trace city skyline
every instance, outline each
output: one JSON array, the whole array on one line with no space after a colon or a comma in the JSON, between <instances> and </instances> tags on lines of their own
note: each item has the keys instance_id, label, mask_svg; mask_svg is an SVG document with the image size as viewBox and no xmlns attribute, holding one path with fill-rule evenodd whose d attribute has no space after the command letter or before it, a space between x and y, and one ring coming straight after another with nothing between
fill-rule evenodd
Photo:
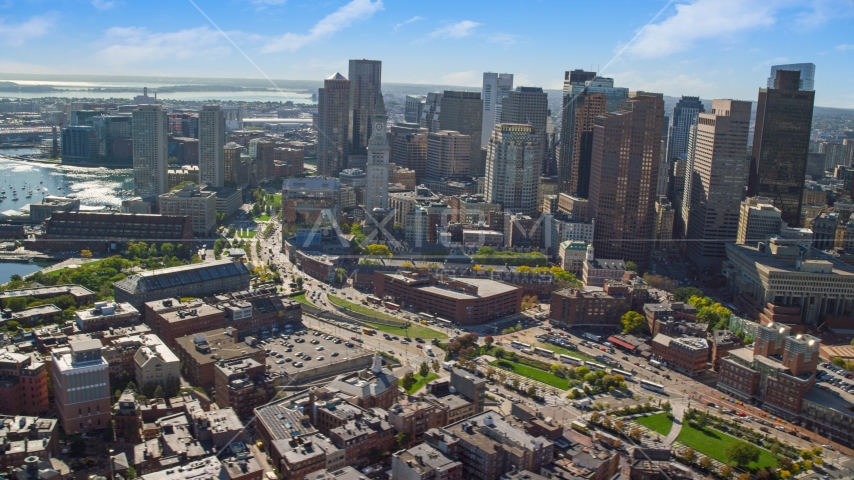
<instances>
[{"instance_id":1,"label":"city skyline","mask_svg":"<svg viewBox=\"0 0 854 480\"><path fill-rule=\"evenodd\" d=\"M118 1L97 0L73 9L34 3L6 2L11 7L0 11L0 42L12 47L0 65L0 69L12 73L100 74L142 74L219 77L319 79L347 69L348 58L373 58L385 60L384 80L396 83L427 83L479 88L484 71L513 72L515 86L537 86L554 91L561 88L564 70L590 68L633 90L656 91L671 96L698 95L702 98L754 99L758 88L766 84L770 65L810 62L816 63L816 106L854 107L854 95L843 84L853 71L854 41L844 28L854 15L854 5L844 1L765 3L700 0L619 4L623 20L597 14L592 5L566 5L551 3L510 16L501 14L502 8L482 9L475 3L443 9L441 0L430 12L377 0L339 1L322 5L264 0L233 1L226 4L180 3L159 10L156 17L144 13L150 7ZM555 56L551 48L540 48L558 40L552 34L570 9L575 17L584 17L578 35L596 35L597 40L567 56ZM81 31L65 27L86 22L104 27ZM227 62L233 67L226 76L218 66ZM162 54L172 45L182 46L170 55Z\"/></svg>"}]
</instances>

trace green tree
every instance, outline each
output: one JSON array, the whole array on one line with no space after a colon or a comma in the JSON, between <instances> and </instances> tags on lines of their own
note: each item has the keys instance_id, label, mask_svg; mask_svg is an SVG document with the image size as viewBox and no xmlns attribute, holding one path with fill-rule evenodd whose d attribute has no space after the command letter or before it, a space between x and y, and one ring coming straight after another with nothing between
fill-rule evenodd
<instances>
[{"instance_id":1,"label":"green tree","mask_svg":"<svg viewBox=\"0 0 854 480\"><path fill-rule=\"evenodd\" d=\"M402 385L405 391L409 391L416 382L416 380L411 372L410 372L406 374L405 374L401 382Z\"/></svg>"},{"instance_id":2,"label":"green tree","mask_svg":"<svg viewBox=\"0 0 854 480\"><path fill-rule=\"evenodd\" d=\"M125 472L125 479L128 480L135 480L138 478L138 474L133 466L129 466L127 470Z\"/></svg>"},{"instance_id":3,"label":"green tree","mask_svg":"<svg viewBox=\"0 0 854 480\"><path fill-rule=\"evenodd\" d=\"M537 388L536 387L532 385L527 390L527 392L526 392L529 397L536 397L537 392Z\"/></svg>"},{"instance_id":4,"label":"green tree","mask_svg":"<svg viewBox=\"0 0 854 480\"><path fill-rule=\"evenodd\" d=\"M691 464L696 461L697 457L697 455L696 451L692 448L689 448L683 452L682 457L687 463Z\"/></svg>"},{"instance_id":5,"label":"green tree","mask_svg":"<svg viewBox=\"0 0 854 480\"><path fill-rule=\"evenodd\" d=\"M623 328L623 333L633 334L634 333L648 333L649 331L648 323L646 317L635 311L628 311L621 317L621 321Z\"/></svg>"},{"instance_id":6,"label":"green tree","mask_svg":"<svg viewBox=\"0 0 854 480\"><path fill-rule=\"evenodd\" d=\"M21 325L18 321L11 320L6 322L5 326L7 333L8 331L11 335L17 332Z\"/></svg>"},{"instance_id":7,"label":"green tree","mask_svg":"<svg viewBox=\"0 0 854 480\"><path fill-rule=\"evenodd\" d=\"M437 373L440 371L441 367L441 366L438 360L433 360L432 365L432 369Z\"/></svg>"},{"instance_id":8,"label":"green tree","mask_svg":"<svg viewBox=\"0 0 854 480\"><path fill-rule=\"evenodd\" d=\"M737 441L728 445L725 450L725 454L730 461L734 461L738 466L745 466L752 462L758 461L760 454L759 448L753 445L743 442Z\"/></svg>"},{"instance_id":9,"label":"green tree","mask_svg":"<svg viewBox=\"0 0 854 480\"><path fill-rule=\"evenodd\" d=\"M410 441L410 437L409 433L405 432L400 432L395 436L396 445L398 450L402 450L408 446Z\"/></svg>"},{"instance_id":10,"label":"green tree","mask_svg":"<svg viewBox=\"0 0 854 480\"><path fill-rule=\"evenodd\" d=\"M160 249L162 254L165 256L171 256L173 255L175 251L175 246L171 243L167 242L162 244Z\"/></svg>"},{"instance_id":11,"label":"green tree","mask_svg":"<svg viewBox=\"0 0 854 480\"><path fill-rule=\"evenodd\" d=\"M729 465L724 465L720 470L720 476L725 479L727 479L731 478L733 474L733 470L731 466Z\"/></svg>"},{"instance_id":12,"label":"green tree","mask_svg":"<svg viewBox=\"0 0 854 480\"><path fill-rule=\"evenodd\" d=\"M371 244L366 246L364 250L366 255L374 257L385 257L389 258L394 257L388 246L379 244Z\"/></svg>"},{"instance_id":13,"label":"green tree","mask_svg":"<svg viewBox=\"0 0 854 480\"><path fill-rule=\"evenodd\" d=\"M674 290L673 295L674 301L679 302L686 302L690 297L694 296L698 296L702 297L704 293L700 289L693 287L681 287Z\"/></svg>"},{"instance_id":14,"label":"green tree","mask_svg":"<svg viewBox=\"0 0 854 480\"><path fill-rule=\"evenodd\" d=\"M162 386L158 384L155 389L153 394L153 398L163 398L164 396L164 390Z\"/></svg>"},{"instance_id":15,"label":"green tree","mask_svg":"<svg viewBox=\"0 0 854 480\"><path fill-rule=\"evenodd\" d=\"M845 363L843 359L839 357L834 357L832 361L832 364L836 366L841 368L844 367Z\"/></svg>"},{"instance_id":16,"label":"green tree","mask_svg":"<svg viewBox=\"0 0 854 480\"><path fill-rule=\"evenodd\" d=\"M707 471L708 471L712 468L713 464L712 460L709 456L705 456L700 460L699 464L701 468Z\"/></svg>"},{"instance_id":17,"label":"green tree","mask_svg":"<svg viewBox=\"0 0 854 480\"><path fill-rule=\"evenodd\" d=\"M426 378L429 375L430 371L428 364L426 362L422 362L419 368L419 374L422 378Z\"/></svg>"},{"instance_id":18,"label":"green tree","mask_svg":"<svg viewBox=\"0 0 854 480\"><path fill-rule=\"evenodd\" d=\"M12 297L4 301L4 308L8 308L14 312L22 310L28 307L29 303L34 300L33 297Z\"/></svg>"},{"instance_id":19,"label":"green tree","mask_svg":"<svg viewBox=\"0 0 854 480\"><path fill-rule=\"evenodd\" d=\"M640 270L638 265L634 262L630 260L630 261L625 262L625 267L627 271L631 271L636 273L640 273Z\"/></svg>"}]
</instances>

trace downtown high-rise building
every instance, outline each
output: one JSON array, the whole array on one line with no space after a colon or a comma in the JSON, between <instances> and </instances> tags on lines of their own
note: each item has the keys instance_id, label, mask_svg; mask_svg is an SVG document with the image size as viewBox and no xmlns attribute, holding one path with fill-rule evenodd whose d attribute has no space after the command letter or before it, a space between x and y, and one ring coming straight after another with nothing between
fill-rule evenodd
<instances>
[{"instance_id":1,"label":"downtown high-rise building","mask_svg":"<svg viewBox=\"0 0 854 480\"><path fill-rule=\"evenodd\" d=\"M391 151L390 161L399 167L410 169L415 172L416 184L420 183L426 176L426 172L428 141L428 131L417 123L398 123L390 127L389 140Z\"/></svg>"},{"instance_id":2,"label":"downtown high-rise building","mask_svg":"<svg viewBox=\"0 0 854 480\"><path fill-rule=\"evenodd\" d=\"M751 102L715 99L710 113L700 113L690 135L681 216L686 229L683 237L686 257L699 267L718 269L726 256L725 243L735 243L737 237L741 200L746 182L749 161L748 140L751 116Z\"/></svg>"},{"instance_id":3,"label":"downtown high-rise building","mask_svg":"<svg viewBox=\"0 0 854 480\"><path fill-rule=\"evenodd\" d=\"M530 124L500 123L495 126L487 148L486 175L486 186L485 193L487 202L501 205L503 210L514 214L537 215L537 189L540 172L538 161L542 152L541 137Z\"/></svg>"},{"instance_id":4,"label":"downtown high-rise building","mask_svg":"<svg viewBox=\"0 0 854 480\"><path fill-rule=\"evenodd\" d=\"M561 193L567 193L584 198L589 197L590 166L592 150L594 119L598 116L606 113L607 98L603 93L591 92L584 89L575 95L564 95L563 119L561 125L561 146L558 161L558 188Z\"/></svg>"},{"instance_id":5,"label":"downtown high-rise building","mask_svg":"<svg viewBox=\"0 0 854 480\"><path fill-rule=\"evenodd\" d=\"M388 118L386 112L381 92L377 97L377 101L373 109L373 117L372 134L367 147L367 155L365 195L365 212L369 214L376 208L388 209L389 165L390 147L386 131Z\"/></svg>"},{"instance_id":6,"label":"downtown high-rise building","mask_svg":"<svg viewBox=\"0 0 854 480\"><path fill-rule=\"evenodd\" d=\"M550 175L557 169L545 164L546 129L548 117L548 100L547 95L542 88L518 86L515 90L509 91L502 103L502 110L501 123L522 124L532 125L532 134L538 137L536 142L540 149L535 160L540 170L537 175L543 174Z\"/></svg>"},{"instance_id":7,"label":"downtown high-rise building","mask_svg":"<svg viewBox=\"0 0 854 480\"><path fill-rule=\"evenodd\" d=\"M405 102L404 119L406 123L416 123L420 122L421 117L425 103L425 97L418 95L406 95Z\"/></svg>"},{"instance_id":8,"label":"downtown high-rise building","mask_svg":"<svg viewBox=\"0 0 854 480\"><path fill-rule=\"evenodd\" d=\"M224 186L235 187L244 187L248 181L248 166L243 163L241 158L245 147L234 142L229 142L223 146L223 158Z\"/></svg>"},{"instance_id":9,"label":"downtown high-rise building","mask_svg":"<svg viewBox=\"0 0 854 480\"><path fill-rule=\"evenodd\" d=\"M483 77L482 95L483 105L482 118L481 147L486 147L492 134L495 124L501 122L501 117L502 101L513 88L513 74L506 73L502 74L490 72L484 72Z\"/></svg>"},{"instance_id":10,"label":"downtown high-rise building","mask_svg":"<svg viewBox=\"0 0 854 480\"><path fill-rule=\"evenodd\" d=\"M199 185L206 184L213 187L220 187L224 186L225 171L224 173L223 147L225 142L225 124L222 110L219 105L203 105L202 110L199 114Z\"/></svg>"},{"instance_id":11,"label":"downtown high-rise building","mask_svg":"<svg viewBox=\"0 0 854 480\"><path fill-rule=\"evenodd\" d=\"M168 123L167 112L161 105L155 104L139 105L132 113L133 166L134 180L134 194L138 196L153 196L162 194L167 191L167 170L168 156L167 133Z\"/></svg>"},{"instance_id":12,"label":"downtown high-rise building","mask_svg":"<svg viewBox=\"0 0 854 480\"><path fill-rule=\"evenodd\" d=\"M668 143L666 156L668 160L675 158L683 158L686 154L688 150L688 139L690 131L696 123L699 114L705 111L704 106L699 97L682 96L674 108L668 131Z\"/></svg>"},{"instance_id":13,"label":"downtown high-rise building","mask_svg":"<svg viewBox=\"0 0 854 480\"><path fill-rule=\"evenodd\" d=\"M349 154L356 155L365 155L369 140L372 136L372 122L374 115L374 108L377 103L377 97L381 95L381 83L382 61L366 60L349 60L349 94L348 119L349 123L348 138Z\"/></svg>"},{"instance_id":14,"label":"downtown high-rise building","mask_svg":"<svg viewBox=\"0 0 854 480\"><path fill-rule=\"evenodd\" d=\"M315 127L318 131L317 140L317 172L319 176L335 177L347 167L349 120L350 82L339 72L324 81L324 86L318 90L318 110L315 120Z\"/></svg>"},{"instance_id":15,"label":"downtown high-rise building","mask_svg":"<svg viewBox=\"0 0 854 480\"><path fill-rule=\"evenodd\" d=\"M455 131L468 137L469 142L468 171L464 174L476 177L483 176L484 166L481 161L481 145L483 100L480 92L454 91L445 91L442 96L439 123L442 131Z\"/></svg>"},{"instance_id":16,"label":"downtown high-rise building","mask_svg":"<svg viewBox=\"0 0 854 480\"><path fill-rule=\"evenodd\" d=\"M446 130L427 134L426 176L432 180L447 179L459 179L469 176L471 156L471 137L456 131Z\"/></svg>"},{"instance_id":17,"label":"downtown high-rise building","mask_svg":"<svg viewBox=\"0 0 854 480\"><path fill-rule=\"evenodd\" d=\"M767 80L767 88L770 89L774 88L774 83L776 79L776 72L781 70L788 71L796 71L800 72L799 87L798 89L804 91L814 91L815 69L815 64L811 63L800 63L798 64L793 64L777 65L771 66L770 75Z\"/></svg>"},{"instance_id":18,"label":"downtown high-rise building","mask_svg":"<svg viewBox=\"0 0 854 480\"><path fill-rule=\"evenodd\" d=\"M655 209L657 169L660 161L661 135L664 112L663 95L640 92L633 92L622 104L617 112L600 115L594 120L593 147L591 165L588 217L595 218L594 244L597 255L603 258L630 260L642 265L648 264L654 244L656 213Z\"/></svg>"},{"instance_id":19,"label":"downtown high-rise building","mask_svg":"<svg viewBox=\"0 0 854 480\"><path fill-rule=\"evenodd\" d=\"M629 92L628 88L622 87L614 87L614 78L594 76L591 79L581 82L581 79L589 77L590 72L585 72L577 70L569 73L569 78L564 80L564 97L568 94L574 96L586 89L590 93L602 93L607 97L606 108L606 112L614 112L619 109L622 101L628 97Z\"/></svg>"},{"instance_id":20,"label":"downtown high-rise building","mask_svg":"<svg viewBox=\"0 0 854 480\"><path fill-rule=\"evenodd\" d=\"M436 132L440 130L439 118L441 113L442 93L428 93L419 123L423 127L428 129L428 132Z\"/></svg>"},{"instance_id":21,"label":"downtown high-rise building","mask_svg":"<svg viewBox=\"0 0 854 480\"><path fill-rule=\"evenodd\" d=\"M794 227L801 226L801 209L809 147L815 92L799 90L801 72L793 70L777 70L774 88L760 89L759 93L749 174L747 195L768 197L781 212L783 221Z\"/></svg>"}]
</instances>

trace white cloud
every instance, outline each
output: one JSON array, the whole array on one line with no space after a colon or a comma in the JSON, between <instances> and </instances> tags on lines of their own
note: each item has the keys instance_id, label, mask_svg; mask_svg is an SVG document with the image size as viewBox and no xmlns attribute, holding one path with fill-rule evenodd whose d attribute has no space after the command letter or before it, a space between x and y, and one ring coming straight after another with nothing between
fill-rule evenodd
<instances>
[{"instance_id":1,"label":"white cloud","mask_svg":"<svg viewBox=\"0 0 854 480\"><path fill-rule=\"evenodd\" d=\"M495 43L505 45L510 45L515 44L517 40L520 36L501 32L496 32L487 36L487 41L491 43Z\"/></svg>"},{"instance_id":2,"label":"white cloud","mask_svg":"<svg viewBox=\"0 0 854 480\"><path fill-rule=\"evenodd\" d=\"M854 44L840 44L835 47L836 50L843 51L854 50Z\"/></svg>"},{"instance_id":3,"label":"white cloud","mask_svg":"<svg viewBox=\"0 0 854 480\"><path fill-rule=\"evenodd\" d=\"M101 43L109 45L97 52L97 61L113 64L129 64L154 60L161 61L166 57L183 60L198 58L218 58L230 54L231 48L221 43L222 37L218 32L205 26L173 32L152 32L142 27L114 27L107 30ZM182 48L174 48L178 44Z\"/></svg>"},{"instance_id":4,"label":"white cloud","mask_svg":"<svg viewBox=\"0 0 854 480\"><path fill-rule=\"evenodd\" d=\"M91 2L92 6L98 10L102 10L102 11L111 9L115 7L116 2L112 0L92 0Z\"/></svg>"},{"instance_id":5,"label":"white cloud","mask_svg":"<svg viewBox=\"0 0 854 480\"><path fill-rule=\"evenodd\" d=\"M810 0L810 8L803 12L797 14L795 20L795 25L800 28L806 30L812 29L822 25L829 21L854 15L854 4L849 0Z\"/></svg>"},{"instance_id":6,"label":"white cloud","mask_svg":"<svg viewBox=\"0 0 854 480\"><path fill-rule=\"evenodd\" d=\"M463 86L480 86L483 78L476 71L461 71L459 72L453 72L441 76L441 84Z\"/></svg>"},{"instance_id":7,"label":"white cloud","mask_svg":"<svg viewBox=\"0 0 854 480\"><path fill-rule=\"evenodd\" d=\"M315 24L307 34L286 33L274 39L262 48L262 52L269 53L283 51L293 51L322 39L333 35L339 31L348 27L357 21L368 19L383 8L383 0L374 1L368 0L352 0L331 14L325 17Z\"/></svg>"},{"instance_id":8,"label":"white cloud","mask_svg":"<svg viewBox=\"0 0 854 480\"><path fill-rule=\"evenodd\" d=\"M732 40L733 36L748 31L772 26L776 21L774 14L780 6L781 1L755 0L696 0L689 4L676 4L676 14L658 23L648 26L628 49L628 53L643 57L660 57L687 50L697 41L718 39L725 41Z\"/></svg>"},{"instance_id":9,"label":"white cloud","mask_svg":"<svg viewBox=\"0 0 854 480\"><path fill-rule=\"evenodd\" d=\"M58 16L55 12L49 12L42 15L33 16L28 20L22 23L14 24L7 23L2 19L0 19L0 42L4 43L11 46L22 46L26 41L42 37L46 34L54 27Z\"/></svg>"},{"instance_id":10,"label":"white cloud","mask_svg":"<svg viewBox=\"0 0 854 480\"><path fill-rule=\"evenodd\" d=\"M398 31L401 27L418 21L425 20L425 18L420 16L416 15L402 22L398 23L393 26L393 31Z\"/></svg>"},{"instance_id":11,"label":"white cloud","mask_svg":"<svg viewBox=\"0 0 854 480\"><path fill-rule=\"evenodd\" d=\"M431 32L429 36L432 38L463 38L472 35L475 29L483 25L482 23L479 23L468 20L464 20L459 22L442 27Z\"/></svg>"}]
</instances>

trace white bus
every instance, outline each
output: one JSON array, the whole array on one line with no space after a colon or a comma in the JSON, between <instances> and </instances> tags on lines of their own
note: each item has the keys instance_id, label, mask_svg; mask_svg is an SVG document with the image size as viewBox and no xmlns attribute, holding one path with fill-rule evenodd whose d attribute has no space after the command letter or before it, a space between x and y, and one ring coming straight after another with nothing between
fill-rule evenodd
<instances>
[{"instance_id":1,"label":"white bus","mask_svg":"<svg viewBox=\"0 0 854 480\"><path fill-rule=\"evenodd\" d=\"M612 375L616 375L618 374L622 376L623 376L626 381L630 381L634 378L633 377L632 373L623 370L615 369L612 368L611 373Z\"/></svg>"},{"instance_id":2,"label":"white bus","mask_svg":"<svg viewBox=\"0 0 854 480\"><path fill-rule=\"evenodd\" d=\"M421 312L417 315L422 319L428 321L434 321L435 319L436 318L432 315L428 313L424 312Z\"/></svg>"},{"instance_id":3,"label":"white bus","mask_svg":"<svg viewBox=\"0 0 854 480\"><path fill-rule=\"evenodd\" d=\"M538 355L550 358L554 358L554 352L550 350L538 347L534 347L534 353Z\"/></svg>"},{"instance_id":4,"label":"white bus","mask_svg":"<svg viewBox=\"0 0 854 480\"><path fill-rule=\"evenodd\" d=\"M591 370L607 370L607 367L604 365L588 361L586 363L585 361L585 366L589 368Z\"/></svg>"},{"instance_id":5,"label":"white bus","mask_svg":"<svg viewBox=\"0 0 854 480\"><path fill-rule=\"evenodd\" d=\"M581 360L564 354L559 354L559 358L562 362L574 365L580 366L584 364L585 363Z\"/></svg>"},{"instance_id":6,"label":"white bus","mask_svg":"<svg viewBox=\"0 0 854 480\"><path fill-rule=\"evenodd\" d=\"M511 347L516 349L523 350L527 350L532 348L529 344L513 340L515 341L511 341Z\"/></svg>"},{"instance_id":7,"label":"white bus","mask_svg":"<svg viewBox=\"0 0 854 480\"><path fill-rule=\"evenodd\" d=\"M645 380L641 380L639 385L643 388L660 393L664 393L664 386L656 383Z\"/></svg>"},{"instance_id":8,"label":"white bus","mask_svg":"<svg viewBox=\"0 0 854 480\"><path fill-rule=\"evenodd\" d=\"M662 363L659 361L654 359L650 359L649 361L649 365L655 367L653 368L661 369L662 367Z\"/></svg>"}]
</instances>

